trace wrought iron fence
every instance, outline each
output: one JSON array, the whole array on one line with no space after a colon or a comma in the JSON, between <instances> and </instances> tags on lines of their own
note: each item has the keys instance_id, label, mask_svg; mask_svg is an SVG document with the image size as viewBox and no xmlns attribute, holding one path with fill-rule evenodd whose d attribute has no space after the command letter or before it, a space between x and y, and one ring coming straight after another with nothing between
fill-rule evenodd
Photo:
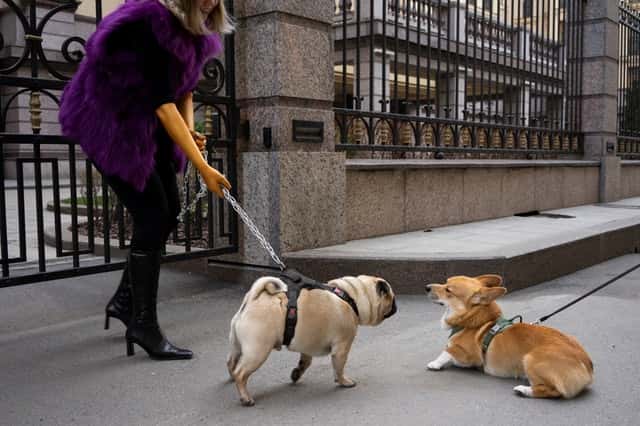
<instances>
[{"instance_id":1,"label":"wrought iron fence","mask_svg":"<svg viewBox=\"0 0 640 426\"><path fill-rule=\"evenodd\" d=\"M131 229L126 211L75 143L60 136L57 118L60 93L82 59L85 40L101 19L103 12L102 0L84 3L82 12L77 10L81 2L70 0L52 2L1 0L0 12L0 287L4 287L123 268L124 262L112 256L114 250L127 248ZM225 39L224 60L214 59L205 65L202 79L195 93L197 127L208 137L209 162L227 175L236 188L236 116L233 35ZM175 261L235 252L238 244L237 218L224 204L209 194L186 219L170 239L164 261ZM193 196L193 188L181 194L188 199Z\"/></svg>"},{"instance_id":2,"label":"wrought iron fence","mask_svg":"<svg viewBox=\"0 0 640 426\"><path fill-rule=\"evenodd\" d=\"M617 151L622 158L631 159L640 159L640 14L638 10L638 3L625 0L619 2L618 50L619 54L617 123L618 142Z\"/></svg>"},{"instance_id":3,"label":"wrought iron fence","mask_svg":"<svg viewBox=\"0 0 640 426\"><path fill-rule=\"evenodd\" d=\"M583 1L577 0L335 0L335 69L336 149L377 158L413 157L418 158L519 156L550 157L577 155L582 152L579 96L581 92Z\"/></svg>"}]
</instances>

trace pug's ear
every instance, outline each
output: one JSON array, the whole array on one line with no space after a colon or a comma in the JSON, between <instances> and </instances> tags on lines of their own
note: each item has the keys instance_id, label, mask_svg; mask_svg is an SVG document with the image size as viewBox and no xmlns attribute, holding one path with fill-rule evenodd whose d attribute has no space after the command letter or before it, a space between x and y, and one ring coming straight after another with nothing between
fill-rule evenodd
<instances>
[{"instance_id":1,"label":"pug's ear","mask_svg":"<svg viewBox=\"0 0 640 426\"><path fill-rule=\"evenodd\" d=\"M376 283L376 287L378 295L381 297L390 294L391 291L390 286L386 281L382 280L378 280Z\"/></svg>"}]
</instances>

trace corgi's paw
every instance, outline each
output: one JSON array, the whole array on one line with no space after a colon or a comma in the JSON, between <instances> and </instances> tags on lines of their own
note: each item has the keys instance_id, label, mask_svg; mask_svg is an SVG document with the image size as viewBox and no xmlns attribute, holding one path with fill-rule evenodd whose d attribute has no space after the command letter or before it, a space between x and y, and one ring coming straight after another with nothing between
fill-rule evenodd
<instances>
[{"instance_id":1,"label":"corgi's paw","mask_svg":"<svg viewBox=\"0 0 640 426\"><path fill-rule=\"evenodd\" d=\"M434 360L427 365L427 369L431 371L439 371L444 369L444 366L436 360Z\"/></svg>"},{"instance_id":2,"label":"corgi's paw","mask_svg":"<svg viewBox=\"0 0 640 426\"><path fill-rule=\"evenodd\" d=\"M441 370L453 364L453 358L448 352L444 351L438 357L438 358L431 362L427 365L427 369L432 371L436 371Z\"/></svg>"},{"instance_id":3,"label":"corgi's paw","mask_svg":"<svg viewBox=\"0 0 640 426\"><path fill-rule=\"evenodd\" d=\"M519 385L520 386L515 386L513 389L516 394L517 395L523 397L533 397L533 392L531 387L527 386Z\"/></svg>"}]
</instances>

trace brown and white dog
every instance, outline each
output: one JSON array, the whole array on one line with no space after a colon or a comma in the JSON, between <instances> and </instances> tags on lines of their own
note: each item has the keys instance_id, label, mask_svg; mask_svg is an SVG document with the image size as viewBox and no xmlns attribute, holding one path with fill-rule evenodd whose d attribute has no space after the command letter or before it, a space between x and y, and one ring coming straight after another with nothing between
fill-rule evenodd
<instances>
[{"instance_id":1,"label":"brown and white dog","mask_svg":"<svg viewBox=\"0 0 640 426\"><path fill-rule=\"evenodd\" d=\"M385 280L376 277L361 275L357 277L348 276L328 282L328 287L337 288L348 294L357 307L357 312L346 302L330 291L320 289L302 290L297 300L298 312L295 334L287 349L301 354L298 366L291 371L291 379L295 384L312 363L312 357L331 355L335 380L341 387L353 387L356 383L344 374L344 369L351 346L356 334L358 325L376 326L397 312L395 297L391 287ZM245 296L241 306L231 321L230 338L231 349L227 363L229 373L236 384L243 406L253 406L254 401L247 389L247 380L265 361L273 349L280 350L283 343L288 302L286 285L281 279L274 277L262 277L255 282Z\"/></svg>"},{"instance_id":2,"label":"brown and white dog","mask_svg":"<svg viewBox=\"0 0 640 426\"><path fill-rule=\"evenodd\" d=\"M519 323L506 328L492 339L484 355L482 341L501 315L501 311L495 300L507 292L499 275L483 275L476 277L458 276L450 277L445 284L428 284L425 289L433 302L445 306L446 310L441 321L443 328L458 331L450 335L446 349L433 361L428 364L428 370L441 370L452 365L460 367L482 367L487 374L502 377L527 378L531 386L515 386L514 391L521 396L543 398L552 398L556 397L571 398L583 391L593 381L593 365L591 359L579 343L573 338L549 327Z\"/></svg>"}]
</instances>

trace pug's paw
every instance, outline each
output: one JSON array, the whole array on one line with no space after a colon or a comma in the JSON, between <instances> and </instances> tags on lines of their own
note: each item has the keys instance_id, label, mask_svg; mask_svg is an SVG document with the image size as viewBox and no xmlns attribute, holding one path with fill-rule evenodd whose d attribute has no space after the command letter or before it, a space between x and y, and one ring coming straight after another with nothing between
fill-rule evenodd
<instances>
[{"instance_id":1,"label":"pug's paw","mask_svg":"<svg viewBox=\"0 0 640 426\"><path fill-rule=\"evenodd\" d=\"M351 388L356 386L356 382L345 376L341 379L336 379L336 381L339 385L340 387L347 388Z\"/></svg>"},{"instance_id":2,"label":"pug's paw","mask_svg":"<svg viewBox=\"0 0 640 426\"><path fill-rule=\"evenodd\" d=\"M301 370L298 368L294 368L291 373L291 375L290 377L293 383L297 383L300 378L301 378L302 374Z\"/></svg>"},{"instance_id":3,"label":"pug's paw","mask_svg":"<svg viewBox=\"0 0 640 426\"><path fill-rule=\"evenodd\" d=\"M252 398L247 399L245 398L241 398L241 404L246 407L251 407L255 405L255 400Z\"/></svg>"}]
</instances>

